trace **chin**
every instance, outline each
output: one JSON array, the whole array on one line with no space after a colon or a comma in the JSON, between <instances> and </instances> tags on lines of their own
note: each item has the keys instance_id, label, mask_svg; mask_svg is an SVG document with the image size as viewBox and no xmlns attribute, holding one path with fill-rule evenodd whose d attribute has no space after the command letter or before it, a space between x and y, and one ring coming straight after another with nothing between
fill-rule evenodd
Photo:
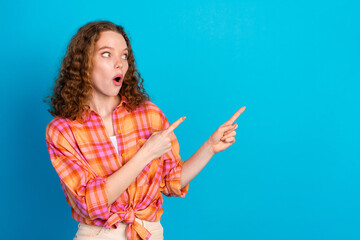
<instances>
[{"instance_id":1,"label":"chin","mask_svg":"<svg viewBox=\"0 0 360 240\"><path fill-rule=\"evenodd\" d=\"M119 91L115 91L109 94L109 96L113 96L114 97L118 95L119 95L120 91L119 89Z\"/></svg>"}]
</instances>

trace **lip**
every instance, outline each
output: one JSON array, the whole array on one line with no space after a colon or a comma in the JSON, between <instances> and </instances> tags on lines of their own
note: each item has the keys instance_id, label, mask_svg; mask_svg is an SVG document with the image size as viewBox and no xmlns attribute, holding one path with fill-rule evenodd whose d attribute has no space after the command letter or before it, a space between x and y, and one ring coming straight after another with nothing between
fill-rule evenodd
<instances>
[{"instance_id":1,"label":"lip","mask_svg":"<svg viewBox=\"0 0 360 240\"><path fill-rule=\"evenodd\" d=\"M113 83L117 86L121 86L122 85L123 75L124 74L118 74L114 76L113 79ZM119 78L117 82L116 78Z\"/></svg>"},{"instance_id":2,"label":"lip","mask_svg":"<svg viewBox=\"0 0 360 240\"><path fill-rule=\"evenodd\" d=\"M113 78L114 81L116 77L117 79L119 77L121 81L123 78L123 74L116 74Z\"/></svg>"}]
</instances>

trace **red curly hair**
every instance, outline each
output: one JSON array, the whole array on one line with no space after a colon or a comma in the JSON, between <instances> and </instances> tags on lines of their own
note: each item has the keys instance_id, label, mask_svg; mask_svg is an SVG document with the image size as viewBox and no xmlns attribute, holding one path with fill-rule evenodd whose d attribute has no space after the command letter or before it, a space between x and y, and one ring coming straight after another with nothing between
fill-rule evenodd
<instances>
[{"instance_id":1,"label":"red curly hair","mask_svg":"<svg viewBox=\"0 0 360 240\"><path fill-rule=\"evenodd\" d=\"M95 22L90 22L80 28L76 34L72 38L68 46L67 51L62 63L59 76L56 80L54 88L53 94L50 98L51 109L49 111L53 116L57 116L73 120L78 119L83 120L83 113L89 114L89 106L85 104L88 101L93 89L90 81L92 68L92 58L96 42L98 41L101 32L108 31L113 31L121 34L125 39L128 49L128 62L129 66L123 82L122 86L118 95L123 96L127 99L126 109L131 112L150 98L143 87L143 80L135 65L135 60L129 39L123 27L108 21L97 21Z\"/></svg>"}]
</instances>

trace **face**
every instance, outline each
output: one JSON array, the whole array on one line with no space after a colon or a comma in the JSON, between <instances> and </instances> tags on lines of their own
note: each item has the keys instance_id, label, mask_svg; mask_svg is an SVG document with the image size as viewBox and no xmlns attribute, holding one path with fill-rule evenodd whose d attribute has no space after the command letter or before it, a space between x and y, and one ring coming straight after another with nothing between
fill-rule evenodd
<instances>
[{"instance_id":1,"label":"face","mask_svg":"<svg viewBox=\"0 0 360 240\"><path fill-rule=\"evenodd\" d=\"M95 46L93 58L93 68L91 74L91 80L93 87L93 97L98 97L102 98L107 97L116 97L118 94L122 85L123 80L128 69L128 63L127 59L128 55L128 50L126 42L123 36L119 33L112 31L106 31L100 33L100 37Z\"/></svg>"}]
</instances>

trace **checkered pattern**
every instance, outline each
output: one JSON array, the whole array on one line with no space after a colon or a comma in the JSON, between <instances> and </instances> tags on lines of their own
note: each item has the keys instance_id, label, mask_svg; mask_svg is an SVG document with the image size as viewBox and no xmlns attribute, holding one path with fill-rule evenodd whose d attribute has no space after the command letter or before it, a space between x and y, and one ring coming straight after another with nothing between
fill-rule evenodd
<instances>
[{"instance_id":1,"label":"checkered pattern","mask_svg":"<svg viewBox=\"0 0 360 240\"><path fill-rule=\"evenodd\" d=\"M124 98L113 113L113 121L117 139L119 153L118 155L107 133L101 118L96 112L92 111L85 122L73 121L57 117L50 122L46 129L46 141L51 161L59 177L66 199L72 210L72 215L75 220L86 224L116 228L120 221L128 224L127 233L129 239L148 239L151 235L146 229L135 221L135 217L150 221L159 221L163 212L162 206L163 200L161 192L167 196L177 196L184 197L188 190L188 185L182 189L180 183L181 170L183 162L180 158L180 151L178 142L175 135L172 140L172 150L148 164L134 181L112 205L108 206L108 201L105 189L106 178L115 172L131 159L152 133L168 128L170 124L160 109L152 103L147 101L144 106L139 107L133 112L129 112L124 108L128 101Z\"/></svg>"}]
</instances>

